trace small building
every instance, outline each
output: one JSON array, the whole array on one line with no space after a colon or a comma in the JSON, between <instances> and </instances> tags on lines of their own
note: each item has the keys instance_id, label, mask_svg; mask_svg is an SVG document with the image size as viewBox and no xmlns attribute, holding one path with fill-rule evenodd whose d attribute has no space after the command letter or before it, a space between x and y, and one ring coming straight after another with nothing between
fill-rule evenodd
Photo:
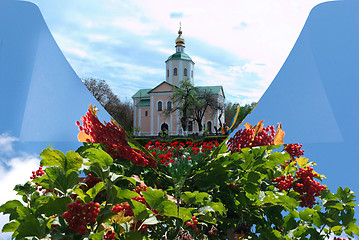
<instances>
[{"instance_id":1,"label":"small building","mask_svg":"<svg viewBox=\"0 0 359 240\"><path fill-rule=\"evenodd\" d=\"M187 79L194 85L194 63L190 56L184 52L185 46L185 42L180 28L176 42L176 52L170 56L166 61L166 80L151 89L140 89L132 96L134 103L134 129L138 129L136 135L141 136L157 136L161 131L173 135L184 135L180 120L180 111L178 110L167 114L165 110L171 109L175 109L177 103L171 99L176 87L180 86L181 82ZM224 113L219 110L215 110L207 109L203 118L202 123L203 129L211 133L220 128L220 122L224 124ZM224 107L225 96L222 86L199 86L198 89L209 92L214 95L220 105ZM187 134L198 133L198 124L192 119L188 119L187 124Z\"/></svg>"}]
</instances>

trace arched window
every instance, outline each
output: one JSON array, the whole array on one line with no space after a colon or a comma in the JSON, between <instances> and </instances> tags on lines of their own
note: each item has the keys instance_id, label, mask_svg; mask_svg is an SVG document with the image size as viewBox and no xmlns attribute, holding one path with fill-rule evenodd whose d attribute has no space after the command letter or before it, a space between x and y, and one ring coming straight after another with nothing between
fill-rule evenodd
<instances>
[{"instance_id":1,"label":"arched window","mask_svg":"<svg viewBox=\"0 0 359 240\"><path fill-rule=\"evenodd\" d=\"M187 76L187 68L184 68L184 76Z\"/></svg>"},{"instance_id":2,"label":"arched window","mask_svg":"<svg viewBox=\"0 0 359 240\"><path fill-rule=\"evenodd\" d=\"M160 101L156 104L158 104L157 109L158 111L162 111L162 101Z\"/></svg>"},{"instance_id":3,"label":"arched window","mask_svg":"<svg viewBox=\"0 0 359 240\"><path fill-rule=\"evenodd\" d=\"M145 111L145 116L148 116L148 111Z\"/></svg>"},{"instance_id":4,"label":"arched window","mask_svg":"<svg viewBox=\"0 0 359 240\"><path fill-rule=\"evenodd\" d=\"M169 70L167 68L167 77L169 77Z\"/></svg>"},{"instance_id":5,"label":"arched window","mask_svg":"<svg viewBox=\"0 0 359 240\"><path fill-rule=\"evenodd\" d=\"M170 110L172 109L172 102L171 101L167 101L167 108L165 109Z\"/></svg>"},{"instance_id":6,"label":"arched window","mask_svg":"<svg viewBox=\"0 0 359 240\"><path fill-rule=\"evenodd\" d=\"M177 68L174 68L173 71L173 75L176 76L177 76Z\"/></svg>"},{"instance_id":7,"label":"arched window","mask_svg":"<svg viewBox=\"0 0 359 240\"><path fill-rule=\"evenodd\" d=\"M193 79L193 69L191 72L191 76Z\"/></svg>"}]
</instances>

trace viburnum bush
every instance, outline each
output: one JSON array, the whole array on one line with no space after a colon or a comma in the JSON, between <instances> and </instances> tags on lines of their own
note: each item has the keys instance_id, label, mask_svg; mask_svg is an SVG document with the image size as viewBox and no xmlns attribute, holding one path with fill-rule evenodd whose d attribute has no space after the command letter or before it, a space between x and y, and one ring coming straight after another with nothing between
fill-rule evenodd
<instances>
[{"instance_id":1,"label":"viburnum bush","mask_svg":"<svg viewBox=\"0 0 359 240\"><path fill-rule=\"evenodd\" d=\"M22 185L17 185L14 190L22 197L22 201L12 200L0 206L0 212L9 215L9 223L4 225L2 232L13 232L12 239L52 239L56 240L77 239L280 239L326 239L332 235L339 236L346 234L349 238L359 234L359 228L354 217L355 199L354 193L348 188L339 187L334 194L320 181L325 177L314 171L314 163L305 158L301 144L283 144L284 131L280 125L276 128L272 126L264 127L262 121L254 126L246 124L244 129L239 130L229 139L221 143L215 142L191 142L181 143L176 141L172 143L149 142L143 147L139 145L115 122L103 123L97 118L95 108L90 107L89 111L81 119L82 123L77 122L80 132L78 138L85 144L75 151L70 151L65 154L57 150L45 149L40 155L40 166L37 171L29 172L29 181Z\"/></svg>"}]
</instances>

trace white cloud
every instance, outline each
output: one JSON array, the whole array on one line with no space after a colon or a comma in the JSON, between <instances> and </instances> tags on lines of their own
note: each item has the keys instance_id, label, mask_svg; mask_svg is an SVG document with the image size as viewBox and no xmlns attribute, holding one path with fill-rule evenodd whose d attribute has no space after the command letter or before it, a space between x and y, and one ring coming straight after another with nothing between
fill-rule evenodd
<instances>
[{"instance_id":1,"label":"white cloud","mask_svg":"<svg viewBox=\"0 0 359 240\"><path fill-rule=\"evenodd\" d=\"M196 52L192 58L196 63L196 69L205 68L209 66L215 67L217 82L219 75L226 79L225 92L237 84L241 84L246 81L245 85L251 84L253 89L257 89L257 95L262 94L278 72L293 46L299 34L312 7L326 0L293 1L279 0L275 2L264 0L237 0L208 2L203 0L194 1L184 0L180 3L162 0L144 1L140 0L128 1L120 1L110 0L103 3L93 0L76 2L76 4L59 4L59 0L54 0L58 9L51 9L52 4L46 4L40 1L32 0L37 2L46 19L51 19L51 30L56 33L56 39L68 58L70 63L76 63L75 69L80 75L84 73L90 68L96 68L97 76L103 72L105 76L114 75L118 72L114 63L112 72L104 62L101 56L108 56L112 59L116 59L117 52L105 52L97 53L99 48L93 44L94 41L109 44L125 44L129 48L138 48L139 44L159 47L158 51L169 55L175 52L173 48L169 49L165 46L172 46L173 42L166 43L159 36L171 35L175 39L181 20L183 33L189 49L192 41L209 47L196 50L191 48L190 52ZM132 79L141 79L143 75L140 71L134 72L130 70ZM132 55L122 60L131 68L131 62L139 62L131 59ZM158 83L164 80L164 68L161 73L157 72ZM212 78L202 69L203 76L195 75L203 80ZM244 73L254 73L260 78L254 81ZM217 57L213 59L204 59L204 55L209 52ZM228 55L232 59L229 63L219 62ZM55 12L64 19L52 18L52 12ZM242 79L238 82L239 69L243 72ZM228 65L217 69L218 64ZM142 65L147 68L145 58ZM200 85L211 85L208 81ZM84 58L81 63L76 57ZM132 36L136 41L128 41ZM71 0L61 0L67 2Z\"/></svg>"},{"instance_id":2,"label":"white cloud","mask_svg":"<svg viewBox=\"0 0 359 240\"><path fill-rule=\"evenodd\" d=\"M163 41L159 40L149 40L145 42L147 43L145 44L155 46L162 45L163 43Z\"/></svg>"},{"instance_id":3,"label":"white cloud","mask_svg":"<svg viewBox=\"0 0 359 240\"><path fill-rule=\"evenodd\" d=\"M9 155L13 153L14 152L13 147L13 142L18 141L18 139L17 138L10 135L6 133L2 133L0 136L0 155L4 154L5 155Z\"/></svg>"},{"instance_id":4,"label":"white cloud","mask_svg":"<svg viewBox=\"0 0 359 240\"><path fill-rule=\"evenodd\" d=\"M108 41L110 37L107 35L95 34L92 34L88 35L88 37L90 41L99 42L104 42Z\"/></svg>"},{"instance_id":5,"label":"white cloud","mask_svg":"<svg viewBox=\"0 0 359 240\"><path fill-rule=\"evenodd\" d=\"M31 171L38 169L39 165L39 159L35 156L22 153L17 157L13 158L4 164L0 164L0 187L1 191L0 200L0 205L1 205L10 200L16 199L21 200L20 196L16 195L16 191L12 191L16 184L23 184L30 179ZM0 214L0 229L2 229L3 225L9 222L8 215L4 215ZM10 239L11 234L7 233L0 233L0 239Z\"/></svg>"},{"instance_id":6,"label":"white cloud","mask_svg":"<svg viewBox=\"0 0 359 240\"><path fill-rule=\"evenodd\" d=\"M115 27L124 29L131 32L132 33L139 36L148 36L152 34L154 32L158 30L158 26L148 23L149 22L144 22L136 18L122 17L116 17L118 18L114 18L111 22L111 25Z\"/></svg>"}]
</instances>

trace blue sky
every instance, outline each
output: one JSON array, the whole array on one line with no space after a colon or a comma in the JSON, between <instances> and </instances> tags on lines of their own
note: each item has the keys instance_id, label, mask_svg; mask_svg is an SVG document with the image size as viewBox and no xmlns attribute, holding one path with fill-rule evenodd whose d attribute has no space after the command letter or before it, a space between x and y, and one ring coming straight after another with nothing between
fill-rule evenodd
<instances>
[{"instance_id":1,"label":"blue sky","mask_svg":"<svg viewBox=\"0 0 359 240\"><path fill-rule=\"evenodd\" d=\"M228 100L243 104L258 100L278 72L293 46L312 7L323 1L319 0L296 1L292 0L210 1L147 1L135 0L131 1L113 0L98 1L94 0L32 0L40 9L49 28L62 51L80 78L96 77L106 80L121 100L131 100L131 96L140 88L152 88L165 79L165 60L175 52L174 44L181 21L187 52L195 62L195 85L223 85Z\"/></svg>"}]
</instances>

